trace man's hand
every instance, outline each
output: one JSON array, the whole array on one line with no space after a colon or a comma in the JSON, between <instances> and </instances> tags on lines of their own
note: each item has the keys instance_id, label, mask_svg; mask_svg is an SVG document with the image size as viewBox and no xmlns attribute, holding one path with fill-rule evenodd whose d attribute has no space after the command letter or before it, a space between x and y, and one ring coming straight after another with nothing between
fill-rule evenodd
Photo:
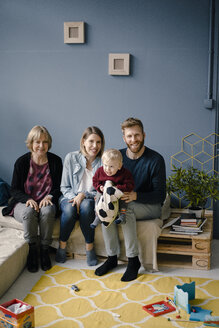
<instances>
[{"instance_id":1,"label":"man's hand","mask_svg":"<svg viewBox=\"0 0 219 328\"><path fill-rule=\"evenodd\" d=\"M129 192L124 192L124 194L121 198L121 200L123 200L127 203L128 203L137 199L137 193L133 191Z\"/></svg>"},{"instance_id":2,"label":"man's hand","mask_svg":"<svg viewBox=\"0 0 219 328\"><path fill-rule=\"evenodd\" d=\"M85 194L83 193L79 193L77 196L70 200L69 199L69 203L72 203L72 206L75 206L76 204L77 210L78 215L79 213L80 205L82 201L85 197Z\"/></svg>"},{"instance_id":3,"label":"man's hand","mask_svg":"<svg viewBox=\"0 0 219 328\"><path fill-rule=\"evenodd\" d=\"M38 212L39 212L39 207L37 203L37 202L32 199L29 199L26 203L26 207L31 206L29 207L34 208L35 211Z\"/></svg>"},{"instance_id":4,"label":"man's hand","mask_svg":"<svg viewBox=\"0 0 219 328\"><path fill-rule=\"evenodd\" d=\"M39 208L41 208L45 206L52 205L53 205L52 200L53 199L49 196L45 196L41 201L39 205Z\"/></svg>"}]
</instances>

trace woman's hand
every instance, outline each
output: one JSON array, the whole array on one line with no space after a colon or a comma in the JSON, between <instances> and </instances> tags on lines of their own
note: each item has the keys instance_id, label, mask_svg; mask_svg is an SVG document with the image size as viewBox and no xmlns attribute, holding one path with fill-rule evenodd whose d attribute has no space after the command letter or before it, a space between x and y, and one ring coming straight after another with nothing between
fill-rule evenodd
<instances>
[{"instance_id":1,"label":"woman's hand","mask_svg":"<svg viewBox=\"0 0 219 328\"><path fill-rule=\"evenodd\" d=\"M39 212L39 207L37 203L37 202L32 199L29 199L26 203L27 208L29 205L32 209L33 207L35 211L38 212Z\"/></svg>"},{"instance_id":2,"label":"woman's hand","mask_svg":"<svg viewBox=\"0 0 219 328\"><path fill-rule=\"evenodd\" d=\"M71 205L74 206L76 205L77 209L77 213L79 214L80 206L81 203L85 197L85 194L83 193L79 193L76 197L68 201L73 204Z\"/></svg>"},{"instance_id":3,"label":"woman's hand","mask_svg":"<svg viewBox=\"0 0 219 328\"><path fill-rule=\"evenodd\" d=\"M53 205L52 201L52 197L48 195L44 197L41 201L39 205L39 208L41 208L45 206L52 205Z\"/></svg>"},{"instance_id":4,"label":"woman's hand","mask_svg":"<svg viewBox=\"0 0 219 328\"><path fill-rule=\"evenodd\" d=\"M121 198L121 200L123 200L127 203L128 203L137 199L137 193L133 191L129 192L124 192L124 194Z\"/></svg>"}]
</instances>

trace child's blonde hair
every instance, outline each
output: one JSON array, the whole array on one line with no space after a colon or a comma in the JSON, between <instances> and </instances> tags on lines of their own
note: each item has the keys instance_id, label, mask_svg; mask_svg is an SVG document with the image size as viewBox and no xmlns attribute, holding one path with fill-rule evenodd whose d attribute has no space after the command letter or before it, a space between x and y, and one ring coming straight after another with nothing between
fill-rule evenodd
<instances>
[{"instance_id":1,"label":"child's blonde hair","mask_svg":"<svg viewBox=\"0 0 219 328\"><path fill-rule=\"evenodd\" d=\"M116 149L111 149L113 148L105 150L102 156L102 163L105 160L107 162L111 160L115 160L119 162L122 165L123 160L122 155L120 151Z\"/></svg>"}]
</instances>

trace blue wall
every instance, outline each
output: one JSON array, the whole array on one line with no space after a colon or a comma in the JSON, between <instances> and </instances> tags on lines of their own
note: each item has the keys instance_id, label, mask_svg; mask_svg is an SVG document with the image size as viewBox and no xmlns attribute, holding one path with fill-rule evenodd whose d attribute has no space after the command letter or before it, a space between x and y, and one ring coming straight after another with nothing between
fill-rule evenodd
<instances>
[{"instance_id":1,"label":"blue wall","mask_svg":"<svg viewBox=\"0 0 219 328\"><path fill-rule=\"evenodd\" d=\"M98 125L103 131L106 138L106 147L124 147L119 124L129 116L138 117L143 121L147 137L146 144L160 152L165 158L168 175L170 171L170 156L179 151L181 138L191 132L195 132L203 138L215 130L215 110L208 110L204 108L207 86L208 46L209 0L203 0L0 0L0 106L1 110L0 129L0 176L10 183L14 161L26 151L25 139L30 129L37 124L46 125L53 138L52 150L63 158L70 151L78 149L82 132L88 125ZM131 76L108 76L108 53L131 53ZM64 21L84 21L86 25L86 44L64 44L63 25Z\"/></svg>"}]
</instances>

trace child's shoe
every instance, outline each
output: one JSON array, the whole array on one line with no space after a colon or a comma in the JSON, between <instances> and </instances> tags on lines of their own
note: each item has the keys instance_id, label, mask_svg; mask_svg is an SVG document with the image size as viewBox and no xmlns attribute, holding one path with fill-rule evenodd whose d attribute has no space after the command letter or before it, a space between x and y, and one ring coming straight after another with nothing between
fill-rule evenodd
<instances>
[{"instance_id":1,"label":"child's shoe","mask_svg":"<svg viewBox=\"0 0 219 328\"><path fill-rule=\"evenodd\" d=\"M116 224L125 224L126 223L126 219L125 214L120 214L119 216L115 221Z\"/></svg>"}]
</instances>

